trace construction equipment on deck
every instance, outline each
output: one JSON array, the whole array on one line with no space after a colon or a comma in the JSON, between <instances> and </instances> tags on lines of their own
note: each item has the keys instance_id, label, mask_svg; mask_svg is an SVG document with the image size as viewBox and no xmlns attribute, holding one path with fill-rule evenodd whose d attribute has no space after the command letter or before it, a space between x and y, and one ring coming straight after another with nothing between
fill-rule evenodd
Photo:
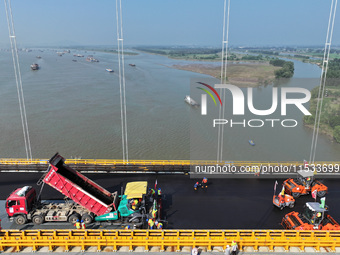
<instances>
[{"instance_id":1,"label":"construction equipment on deck","mask_svg":"<svg viewBox=\"0 0 340 255\"><path fill-rule=\"evenodd\" d=\"M287 207L293 208L295 204L295 199L291 196L287 194L282 195L280 194L278 195L273 195L273 205L277 206L280 210L283 210L285 206L286 207L289 206Z\"/></svg>"},{"instance_id":2,"label":"construction equipment on deck","mask_svg":"<svg viewBox=\"0 0 340 255\"><path fill-rule=\"evenodd\" d=\"M301 195L303 195L311 193L316 192L317 196L322 197L327 193L328 189L323 183L314 179L314 171L309 171L301 170L297 172L297 179L294 179L290 178L284 181L283 186L284 184L285 192L290 195L291 195L295 198L297 198Z\"/></svg>"},{"instance_id":3,"label":"construction equipment on deck","mask_svg":"<svg viewBox=\"0 0 340 255\"><path fill-rule=\"evenodd\" d=\"M340 230L340 225L328 214L328 210L327 206L321 206L321 204L317 202L307 202L304 208L304 213L300 214L294 211L290 213L286 214L281 223L281 224L285 229L304 230Z\"/></svg>"},{"instance_id":4,"label":"construction equipment on deck","mask_svg":"<svg viewBox=\"0 0 340 255\"><path fill-rule=\"evenodd\" d=\"M131 224L135 228L140 228L145 227L145 219L150 217L152 210L158 207L158 201L147 194L147 181L127 183L124 195L119 197L117 192L111 193L100 186L77 171L64 164L65 159L57 153L49 160L50 164L46 172L39 181L48 184L74 202L67 201L64 203L51 203L41 202L39 197L33 187L27 186L14 190L6 200L6 211L10 219L21 225L31 221L36 224L41 224L48 221L67 221L73 224L80 220L88 224L94 221L108 221L117 224L127 225ZM157 219L160 220L160 214Z\"/></svg>"}]
</instances>

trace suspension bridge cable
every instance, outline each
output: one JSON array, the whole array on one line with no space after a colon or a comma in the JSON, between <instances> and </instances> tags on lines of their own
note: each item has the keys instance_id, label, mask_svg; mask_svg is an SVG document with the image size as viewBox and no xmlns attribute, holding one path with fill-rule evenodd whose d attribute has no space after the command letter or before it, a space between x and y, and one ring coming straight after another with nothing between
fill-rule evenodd
<instances>
[{"instance_id":1,"label":"suspension bridge cable","mask_svg":"<svg viewBox=\"0 0 340 255\"><path fill-rule=\"evenodd\" d=\"M321 73L320 82L318 93L317 104L314 124L312 141L309 162L314 164L316 152L318 137L321 118L323 101L327 75L329 60L330 51L333 33L334 27L335 15L336 17L337 0L332 0L331 5L328 24L326 39L324 51L323 61Z\"/></svg>"},{"instance_id":2,"label":"suspension bridge cable","mask_svg":"<svg viewBox=\"0 0 340 255\"><path fill-rule=\"evenodd\" d=\"M223 29L222 47L221 60L221 84L225 84L226 83L227 75L227 67L228 51L229 29L230 4L230 0L228 0L228 4L227 5L227 0L224 0L224 6ZM217 162L221 162L223 158L223 154L224 134L224 129L221 124L220 126L219 124L218 131L218 141L217 158ZM220 89L220 93L223 93L222 100L222 105L220 105L219 112L219 119L224 119L225 113L225 108L224 104L225 100L225 89Z\"/></svg>"},{"instance_id":3,"label":"suspension bridge cable","mask_svg":"<svg viewBox=\"0 0 340 255\"><path fill-rule=\"evenodd\" d=\"M12 56L15 76L19 105L21 120L23 130L24 142L25 144L26 158L32 160L32 153L28 126L26 110L22 82L19 59L15 32L13 18L12 9L10 0L4 0L5 5L7 22L8 26L9 36L11 47Z\"/></svg>"},{"instance_id":4,"label":"suspension bridge cable","mask_svg":"<svg viewBox=\"0 0 340 255\"><path fill-rule=\"evenodd\" d=\"M122 12L122 7L121 0L116 0L116 9L117 31L118 56L119 74L120 96L121 116L122 136L123 158L123 162L128 161L128 151L127 132L127 128L126 105L125 75L124 60L124 52L123 35Z\"/></svg>"}]
</instances>

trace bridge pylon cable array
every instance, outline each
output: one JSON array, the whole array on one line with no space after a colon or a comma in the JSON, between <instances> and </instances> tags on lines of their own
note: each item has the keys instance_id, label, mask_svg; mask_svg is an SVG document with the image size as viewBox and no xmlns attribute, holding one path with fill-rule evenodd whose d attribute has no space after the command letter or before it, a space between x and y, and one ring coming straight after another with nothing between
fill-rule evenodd
<instances>
[{"instance_id":1,"label":"bridge pylon cable array","mask_svg":"<svg viewBox=\"0 0 340 255\"><path fill-rule=\"evenodd\" d=\"M337 0L332 0L331 5L328 24L324 53L321 73L320 82L318 93L317 104L315 116L315 120L314 124L312 142L311 146L309 162L313 164L315 160L319 130L324 95L326 85L326 81L328 68L330 51L333 33L337 6Z\"/></svg>"},{"instance_id":2,"label":"bridge pylon cable array","mask_svg":"<svg viewBox=\"0 0 340 255\"><path fill-rule=\"evenodd\" d=\"M224 7L223 30L222 47L221 60L221 84L225 84L226 83L227 75L227 67L228 51L229 29L230 4L230 0L224 0ZM218 127L217 156L217 162L222 162L223 158L224 135L224 129L223 125L219 125ZM225 89L220 89L219 92L222 93L222 105L220 105L219 110L219 119L224 119L225 111L225 104L224 106L225 98Z\"/></svg>"},{"instance_id":3,"label":"bridge pylon cable array","mask_svg":"<svg viewBox=\"0 0 340 255\"><path fill-rule=\"evenodd\" d=\"M12 54L14 70L16 81L17 92L18 96L20 113L24 139L26 155L27 160L32 160L32 155L30 139L27 119L25 103L24 96L22 81L20 67L18 54L16 38L13 19L12 9L11 4L11 0L4 0L6 12L7 21Z\"/></svg>"},{"instance_id":4,"label":"bridge pylon cable array","mask_svg":"<svg viewBox=\"0 0 340 255\"><path fill-rule=\"evenodd\" d=\"M125 81L124 54L123 33L122 10L122 5L121 0L116 0L116 11L117 33L117 39L118 49L117 53L118 57L119 73L120 97L121 117L122 137L123 159L124 163L126 160L128 163L128 149L127 132L127 128L126 105L126 98Z\"/></svg>"}]
</instances>

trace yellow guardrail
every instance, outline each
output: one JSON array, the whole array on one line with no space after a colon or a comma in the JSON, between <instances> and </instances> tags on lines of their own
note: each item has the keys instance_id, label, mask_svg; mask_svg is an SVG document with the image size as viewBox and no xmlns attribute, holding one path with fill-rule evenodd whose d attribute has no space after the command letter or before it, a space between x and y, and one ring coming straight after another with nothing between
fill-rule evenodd
<instances>
[{"instance_id":1,"label":"yellow guardrail","mask_svg":"<svg viewBox=\"0 0 340 255\"><path fill-rule=\"evenodd\" d=\"M216 165L216 161L192 160L131 160L127 161L111 159L66 159L65 162L67 164L100 165L164 165L178 165L182 166L197 165ZM271 165L294 166L303 165L303 161L288 161L284 162L274 161L223 161L218 165L224 165L245 166L256 166ZM37 159L29 160L21 158L0 158L0 164L9 165L21 165L44 164L48 164L48 159ZM340 166L340 162L324 161L319 161L314 163L314 165L327 166Z\"/></svg>"},{"instance_id":2,"label":"yellow guardrail","mask_svg":"<svg viewBox=\"0 0 340 255\"><path fill-rule=\"evenodd\" d=\"M97 251L101 251L106 247L112 247L112 251L117 251L121 247L128 247L131 251L138 247L143 247L147 252L152 247L159 247L161 252L170 247L174 250L179 251L184 247L203 247L210 251L215 247L221 247L225 249L227 244L231 244L232 240L236 241L241 251L246 247L252 247L256 251L261 247L268 247L271 252L276 247L283 247L287 252L291 247L296 247L302 250L306 247L312 247L319 251L321 247L335 251L340 245L340 231L313 231L273 230L26 230L22 231L18 230L2 230L0 233L0 251L3 251L10 247L18 251L26 247L31 247L33 252L42 247L48 247L49 251L53 251L57 247L64 247L65 251L69 251L73 247L80 247L83 252L89 247L96 247Z\"/></svg>"}]
</instances>

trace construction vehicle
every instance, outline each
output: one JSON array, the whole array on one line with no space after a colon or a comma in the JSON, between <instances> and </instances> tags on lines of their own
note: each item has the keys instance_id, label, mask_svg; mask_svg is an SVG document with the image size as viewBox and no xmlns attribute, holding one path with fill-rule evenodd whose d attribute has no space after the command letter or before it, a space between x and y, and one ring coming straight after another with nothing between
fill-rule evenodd
<instances>
[{"instance_id":1,"label":"construction vehicle","mask_svg":"<svg viewBox=\"0 0 340 255\"><path fill-rule=\"evenodd\" d=\"M286 214L282 221L281 225L286 229L305 230L340 230L340 225L328 214L328 210L327 206L321 206L321 204L317 202L307 202L304 208L304 213L300 214L294 211L290 213Z\"/></svg>"},{"instance_id":2,"label":"construction vehicle","mask_svg":"<svg viewBox=\"0 0 340 255\"><path fill-rule=\"evenodd\" d=\"M49 160L49 166L46 172L39 181L49 185L74 202L67 200L63 203L49 203L40 201L40 194L38 198L35 188L28 186L14 190L9 196L6 201L6 211L10 219L15 221L16 224L21 225L31 221L35 224L41 224L44 222L69 222L73 224L78 220L82 220L87 224L95 221L106 221L115 222L119 224L133 224L133 226L139 228L144 226L144 219L149 217L153 208L160 208L156 200L147 196L147 182L133 182L127 183L125 193L119 197L117 192L111 193L89 179L79 172L64 164L65 159L57 153ZM133 201L139 202L133 206Z\"/></svg>"},{"instance_id":3,"label":"construction vehicle","mask_svg":"<svg viewBox=\"0 0 340 255\"><path fill-rule=\"evenodd\" d=\"M293 208L295 204L295 199L291 196L287 194L282 195L280 194L278 195L273 195L273 204L281 210L288 206L288 207Z\"/></svg>"},{"instance_id":4,"label":"construction vehicle","mask_svg":"<svg viewBox=\"0 0 340 255\"><path fill-rule=\"evenodd\" d=\"M283 183L285 190L286 193L293 196L294 198L298 198L301 195L303 195L311 193L316 193L317 196L322 197L326 194L328 190L327 186L326 186L319 181L315 180L314 179L314 171L309 171L301 170L297 172L297 179L294 179L290 178L284 181Z\"/></svg>"}]
</instances>

